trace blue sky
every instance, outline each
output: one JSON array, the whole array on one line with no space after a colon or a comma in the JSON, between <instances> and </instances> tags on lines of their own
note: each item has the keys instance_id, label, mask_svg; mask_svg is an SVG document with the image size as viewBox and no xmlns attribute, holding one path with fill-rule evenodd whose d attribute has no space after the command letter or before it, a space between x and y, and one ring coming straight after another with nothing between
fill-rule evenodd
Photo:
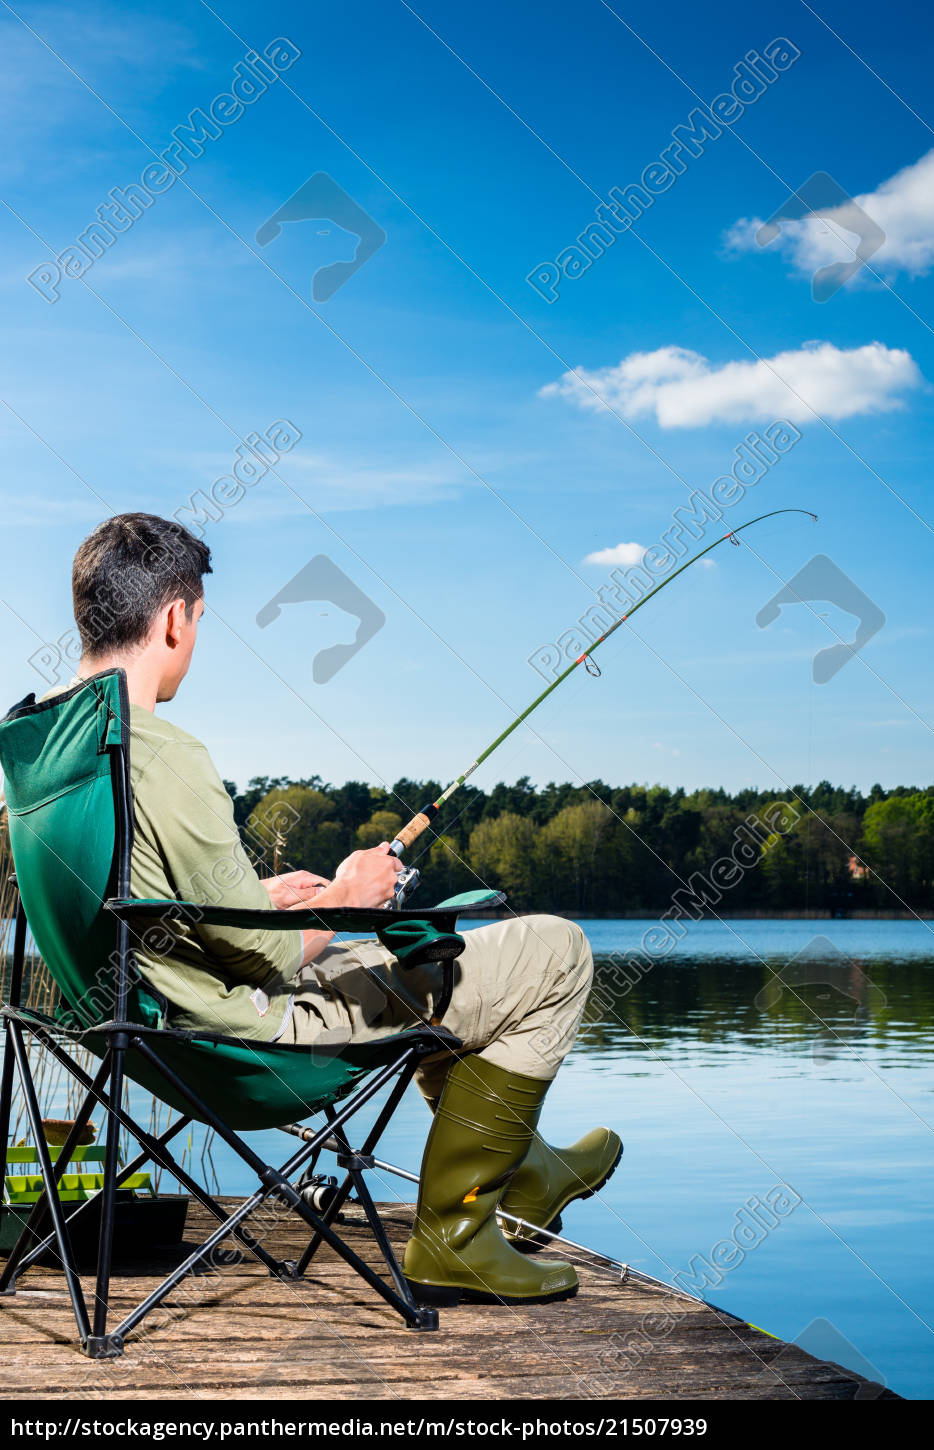
<instances>
[{"instance_id":1,"label":"blue sky","mask_svg":"<svg viewBox=\"0 0 934 1450\"><path fill-rule=\"evenodd\" d=\"M0 660L6 705L35 688L71 625L68 570L77 542L109 511L173 513L232 469L240 441L286 418L302 435L265 476L204 529L216 561L194 671L167 714L208 743L224 776L318 773L331 780L455 775L545 683L527 659L576 623L610 573L590 555L656 543L689 495L728 471L745 436L793 413L801 439L727 512L730 526L767 510L802 505L820 519L775 518L676 582L601 651L602 679L576 674L476 777L775 787L824 778L862 786L930 781L931 610L934 207L925 159L934 147L927 67L929 23L920 7L851 4L690 6L608 5L368 3L347 7L225 4L2 5L5 129L0 212L4 461ZM526 279L573 245L611 189L637 182L697 105L729 90L742 57L784 36L801 52L579 277L565 277L551 303ZM136 183L192 112L230 90L237 63L283 36L299 54L203 150L82 275L55 279L49 264L89 226L112 190ZM829 222L788 223L769 248L756 245L755 229L815 173L826 171L886 235L870 262L824 303L812 299L811 272L854 251ZM793 605L765 629L755 615L816 554L826 555L887 617L884 626L827 684L812 681L812 656L853 633L853 618L833 604ZM315 654L354 635L349 617L318 603L291 604L263 630L256 613L315 555L329 556L386 617L384 627L328 682L315 681ZM255 233L315 173L324 173L369 216L386 241L328 300L315 301L314 274L354 253L355 237L324 219L293 221L262 247Z\"/></svg>"}]
</instances>

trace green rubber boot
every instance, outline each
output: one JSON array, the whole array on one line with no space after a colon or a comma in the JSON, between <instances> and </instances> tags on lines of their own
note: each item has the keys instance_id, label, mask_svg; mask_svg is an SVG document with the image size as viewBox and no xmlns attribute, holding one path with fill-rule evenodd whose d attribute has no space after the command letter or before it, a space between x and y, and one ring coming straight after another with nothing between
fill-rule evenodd
<instances>
[{"instance_id":1,"label":"green rubber boot","mask_svg":"<svg viewBox=\"0 0 934 1450\"><path fill-rule=\"evenodd\" d=\"M435 1113L423 1160L415 1224L404 1254L403 1271L417 1299L424 1304L451 1305L462 1301L516 1304L549 1302L571 1297L579 1288L574 1267L564 1262L530 1260L505 1241L494 1216L506 1187L527 1154L550 1082L506 1072L474 1053L453 1063Z\"/></svg>"},{"instance_id":2,"label":"green rubber boot","mask_svg":"<svg viewBox=\"0 0 934 1450\"><path fill-rule=\"evenodd\" d=\"M617 1134L601 1126L592 1130L571 1147L562 1149L552 1147L536 1133L526 1157L510 1182L500 1204L502 1211L555 1234L559 1233L562 1225L561 1212L572 1201L589 1197L601 1189L612 1175L622 1155L623 1145ZM506 1240L528 1254L548 1245L548 1238L505 1224L503 1230Z\"/></svg>"},{"instance_id":3,"label":"green rubber boot","mask_svg":"<svg viewBox=\"0 0 934 1450\"><path fill-rule=\"evenodd\" d=\"M568 1149L554 1148L536 1132L526 1157L508 1185L500 1204L502 1211L555 1234L560 1233L562 1225L561 1212L573 1200L589 1198L608 1182L622 1157L623 1145L618 1134L601 1126L592 1130ZM549 1239L504 1223L502 1231L507 1241L524 1253L531 1253L548 1246ZM436 1111L438 1098L425 1098L432 1115Z\"/></svg>"}]
</instances>

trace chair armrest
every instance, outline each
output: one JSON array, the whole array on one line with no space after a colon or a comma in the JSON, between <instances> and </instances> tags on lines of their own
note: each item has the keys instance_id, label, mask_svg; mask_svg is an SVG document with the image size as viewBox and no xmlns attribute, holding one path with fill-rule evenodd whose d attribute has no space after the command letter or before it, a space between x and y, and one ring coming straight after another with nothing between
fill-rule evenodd
<instances>
[{"instance_id":1,"label":"chair armrest","mask_svg":"<svg viewBox=\"0 0 934 1450\"><path fill-rule=\"evenodd\" d=\"M184 920L196 925L283 931L310 930L375 933L392 924L407 920L426 921L443 932L454 932L458 913L457 908L443 909L325 908L307 908L288 910L215 907L174 899L132 899L110 898L104 902L104 908L123 921Z\"/></svg>"},{"instance_id":2,"label":"chair armrest","mask_svg":"<svg viewBox=\"0 0 934 1450\"><path fill-rule=\"evenodd\" d=\"M454 910L460 915L469 912L478 912L498 908L506 902L506 896L504 892L494 889L483 888L456 895L436 904L433 911Z\"/></svg>"}]
</instances>

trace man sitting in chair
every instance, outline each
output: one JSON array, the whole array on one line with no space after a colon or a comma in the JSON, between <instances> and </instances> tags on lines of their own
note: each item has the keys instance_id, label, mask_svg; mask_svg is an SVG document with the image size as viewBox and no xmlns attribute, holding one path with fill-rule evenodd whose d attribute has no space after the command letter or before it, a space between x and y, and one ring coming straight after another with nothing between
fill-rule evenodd
<instances>
[{"instance_id":1,"label":"man sitting in chair","mask_svg":"<svg viewBox=\"0 0 934 1450\"><path fill-rule=\"evenodd\" d=\"M497 1208L553 1232L565 1205L602 1187L623 1151L616 1133L597 1127L569 1149L552 1149L535 1131L546 1091L574 1040L591 982L593 961L586 939L575 923L539 914L471 930L454 969L454 985L443 1026L463 1042L462 1056L444 1052L419 1069L419 1086L434 1116L423 1160L416 1220L403 1268L418 1298L431 1304L494 1299L524 1304L566 1298L578 1288L572 1265L529 1255L542 1242L503 1233L496 1222ZM78 679L115 667L125 670L131 707L130 761L135 813L131 882L134 897L187 899L237 908L378 907L391 898L401 864L383 844L348 855L330 879L303 870L260 880L241 844L229 796L203 744L154 713L158 704L173 699L191 663L203 601L203 575L211 572L209 549L179 524L146 514L126 514L105 520L79 547L73 567L74 611L83 646ZM331 932L251 931L175 922L167 955L142 942L133 949L142 977L170 1003L170 1024L238 1037L310 1045L371 1039L431 1021L442 989L442 968L428 964L407 971L375 940L333 944Z\"/></svg>"}]
</instances>

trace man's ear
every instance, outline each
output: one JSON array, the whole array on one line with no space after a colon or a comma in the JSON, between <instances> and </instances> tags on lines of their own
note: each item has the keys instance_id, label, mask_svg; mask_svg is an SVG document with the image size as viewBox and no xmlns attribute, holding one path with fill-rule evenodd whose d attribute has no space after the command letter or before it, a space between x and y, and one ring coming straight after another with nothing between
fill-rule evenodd
<instances>
[{"instance_id":1,"label":"man's ear","mask_svg":"<svg viewBox=\"0 0 934 1450\"><path fill-rule=\"evenodd\" d=\"M175 649L181 642L184 628L189 621L185 600L180 598L170 602L164 611L165 629L165 642L167 647Z\"/></svg>"}]
</instances>

